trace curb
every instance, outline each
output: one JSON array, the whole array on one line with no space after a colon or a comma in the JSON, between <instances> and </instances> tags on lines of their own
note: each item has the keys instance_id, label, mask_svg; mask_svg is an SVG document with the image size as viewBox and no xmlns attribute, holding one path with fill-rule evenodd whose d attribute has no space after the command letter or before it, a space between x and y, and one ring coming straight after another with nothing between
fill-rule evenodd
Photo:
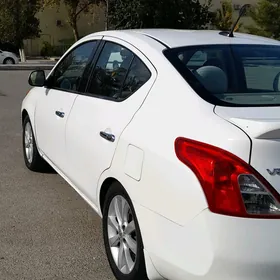
<instances>
[{"instance_id":1,"label":"curb","mask_svg":"<svg viewBox=\"0 0 280 280\"><path fill-rule=\"evenodd\" d=\"M6 71L19 70L23 71L24 70L28 71L37 70L52 70L52 68L56 65L52 64L49 64L51 65L0 65L0 71Z\"/></svg>"}]
</instances>

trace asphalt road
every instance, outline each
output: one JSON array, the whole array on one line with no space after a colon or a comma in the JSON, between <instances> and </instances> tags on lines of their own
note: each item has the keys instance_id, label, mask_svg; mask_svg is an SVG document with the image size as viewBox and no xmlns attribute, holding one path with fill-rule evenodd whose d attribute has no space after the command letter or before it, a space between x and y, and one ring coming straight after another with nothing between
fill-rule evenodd
<instances>
[{"instance_id":1,"label":"asphalt road","mask_svg":"<svg viewBox=\"0 0 280 280\"><path fill-rule=\"evenodd\" d=\"M28 71L0 71L0 78L0 280L56 280L65 279L70 280L74 279L85 280L110 280L115 279L112 275L104 252L100 219L94 212L62 178L55 174L39 174L30 172L25 168L22 155L20 109L21 102L29 88L27 83Z\"/></svg>"}]
</instances>

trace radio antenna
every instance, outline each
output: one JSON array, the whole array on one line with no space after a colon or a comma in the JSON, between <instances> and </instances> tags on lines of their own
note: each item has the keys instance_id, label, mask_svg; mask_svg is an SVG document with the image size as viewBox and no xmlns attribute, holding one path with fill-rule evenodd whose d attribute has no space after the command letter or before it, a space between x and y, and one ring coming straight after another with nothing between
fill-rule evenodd
<instances>
[{"instance_id":1,"label":"radio antenna","mask_svg":"<svg viewBox=\"0 0 280 280\"><path fill-rule=\"evenodd\" d=\"M236 27L240 19L244 14L247 10L247 9L251 7L251 5L250 4L246 4L242 6L239 12L239 16L235 23L233 25L231 30L228 35L228 37L234 37L234 35L233 34Z\"/></svg>"}]
</instances>

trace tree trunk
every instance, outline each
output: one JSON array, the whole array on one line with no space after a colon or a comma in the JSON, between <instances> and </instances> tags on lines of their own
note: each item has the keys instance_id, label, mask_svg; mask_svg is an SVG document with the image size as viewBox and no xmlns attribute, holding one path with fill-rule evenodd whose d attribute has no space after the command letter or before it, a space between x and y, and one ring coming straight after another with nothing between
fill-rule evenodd
<instances>
[{"instance_id":1,"label":"tree trunk","mask_svg":"<svg viewBox=\"0 0 280 280\"><path fill-rule=\"evenodd\" d=\"M19 54L21 63L22 61L22 50L23 49L19 48Z\"/></svg>"},{"instance_id":2,"label":"tree trunk","mask_svg":"<svg viewBox=\"0 0 280 280\"><path fill-rule=\"evenodd\" d=\"M21 50L22 57L21 60L22 62L26 62L26 60L25 51L23 47Z\"/></svg>"},{"instance_id":3,"label":"tree trunk","mask_svg":"<svg viewBox=\"0 0 280 280\"><path fill-rule=\"evenodd\" d=\"M23 44L20 44L19 50L20 60L22 62L26 62L26 60L24 48Z\"/></svg>"},{"instance_id":4,"label":"tree trunk","mask_svg":"<svg viewBox=\"0 0 280 280\"><path fill-rule=\"evenodd\" d=\"M109 22L109 0L108 0L104 2L106 3L106 8L105 21L105 30L106 30L110 29L108 28Z\"/></svg>"},{"instance_id":5,"label":"tree trunk","mask_svg":"<svg viewBox=\"0 0 280 280\"><path fill-rule=\"evenodd\" d=\"M78 41L79 39L79 34L76 20L74 20L71 25L72 27L74 37L75 41Z\"/></svg>"}]
</instances>

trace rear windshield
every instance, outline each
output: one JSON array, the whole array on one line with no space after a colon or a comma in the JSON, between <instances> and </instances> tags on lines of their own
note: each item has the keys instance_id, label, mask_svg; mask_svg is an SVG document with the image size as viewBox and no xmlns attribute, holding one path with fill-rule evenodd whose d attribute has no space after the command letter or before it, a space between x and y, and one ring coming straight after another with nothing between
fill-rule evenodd
<instances>
[{"instance_id":1,"label":"rear windshield","mask_svg":"<svg viewBox=\"0 0 280 280\"><path fill-rule=\"evenodd\" d=\"M200 46L182 47L174 49L168 49L163 52L167 58L192 87L202 98L215 105L230 106L280 106L280 46L274 45L208 45L204 46Z\"/></svg>"}]
</instances>

